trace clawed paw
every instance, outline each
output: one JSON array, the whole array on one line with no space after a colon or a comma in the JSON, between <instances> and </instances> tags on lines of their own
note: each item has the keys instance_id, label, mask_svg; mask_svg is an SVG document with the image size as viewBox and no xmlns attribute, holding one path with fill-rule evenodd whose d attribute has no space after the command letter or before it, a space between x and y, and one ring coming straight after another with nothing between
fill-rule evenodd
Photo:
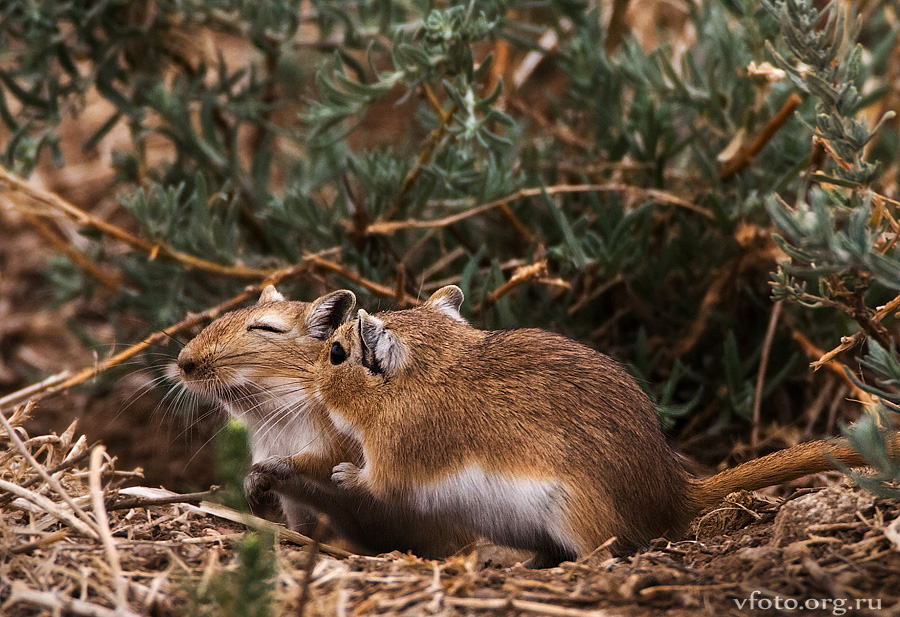
<instances>
[{"instance_id":1,"label":"clawed paw","mask_svg":"<svg viewBox=\"0 0 900 617\"><path fill-rule=\"evenodd\" d=\"M244 490L248 500L252 503L262 503L267 501L267 495L290 477L293 471L288 459L280 456L272 456L253 465L244 481Z\"/></svg>"},{"instance_id":2,"label":"clawed paw","mask_svg":"<svg viewBox=\"0 0 900 617\"><path fill-rule=\"evenodd\" d=\"M349 462L343 462L333 467L331 479L334 484L343 488L351 488L358 484L359 476L362 470L357 466Z\"/></svg>"}]
</instances>

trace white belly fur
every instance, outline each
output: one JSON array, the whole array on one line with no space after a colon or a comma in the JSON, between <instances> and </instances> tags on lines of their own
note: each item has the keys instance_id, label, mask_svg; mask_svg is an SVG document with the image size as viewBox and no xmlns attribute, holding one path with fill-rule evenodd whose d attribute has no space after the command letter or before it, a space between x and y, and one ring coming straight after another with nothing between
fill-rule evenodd
<instances>
[{"instance_id":1,"label":"white belly fur","mask_svg":"<svg viewBox=\"0 0 900 617\"><path fill-rule=\"evenodd\" d=\"M564 520L565 500L568 489L564 482L547 479L541 480L487 472L473 463L439 481L417 488L410 496L413 506L424 512L453 516L494 541L505 543L516 537L547 534L561 545L575 550L577 545Z\"/></svg>"}]
</instances>

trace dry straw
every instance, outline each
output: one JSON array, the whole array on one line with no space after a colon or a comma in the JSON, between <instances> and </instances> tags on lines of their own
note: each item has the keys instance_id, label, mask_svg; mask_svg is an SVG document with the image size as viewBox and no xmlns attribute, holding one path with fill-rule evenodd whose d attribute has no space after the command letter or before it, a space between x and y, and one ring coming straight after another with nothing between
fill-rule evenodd
<instances>
[{"instance_id":1,"label":"dry straw","mask_svg":"<svg viewBox=\"0 0 900 617\"><path fill-rule=\"evenodd\" d=\"M786 598L828 597L880 601L883 610L900 607L900 505L844 486L821 492L816 515L797 521L782 516L778 503L744 500L740 510L753 516L723 518L713 534L677 543L658 542L651 550L629 557L611 560L602 550L580 562L542 571L526 570L510 554L485 545L470 553L435 562L397 553L375 557L356 555L326 543L308 548L313 540L282 527L208 502L209 493L178 495L161 489L119 486L141 476L116 469L116 460L101 446L89 447L73 425L61 435L28 436L24 426L35 405L26 403L0 419L5 429L0 439L0 613L5 616L58 615L97 616L182 615L190 610L188 589L207 584L224 571L235 567L235 545L248 528L275 530L279 537L274 614L331 615L542 615L564 617L601 617L663 611L677 615L734 610L734 601L759 590Z\"/></svg>"}]
</instances>

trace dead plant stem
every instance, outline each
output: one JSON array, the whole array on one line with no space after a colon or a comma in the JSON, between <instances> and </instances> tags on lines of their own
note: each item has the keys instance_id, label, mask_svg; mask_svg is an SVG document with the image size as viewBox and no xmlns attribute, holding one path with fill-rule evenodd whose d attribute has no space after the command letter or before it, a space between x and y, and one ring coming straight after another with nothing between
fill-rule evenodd
<instances>
[{"instance_id":1,"label":"dead plant stem","mask_svg":"<svg viewBox=\"0 0 900 617\"><path fill-rule=\"evenodd\" d=\"M25 212L25 219L56 249L68 257L72 262L107 288L115 290L122 284L122 277L119 273L112 274L105 272L103 268L93 262L82 253L74 248L44 221L39 217Z\"/></svg>"},{"instance_id":2,"label":"dead plant stem","mask_svg":"<svg viewBox=\"0 0 900 617\"><path fill-rule=\"evenodd\" d=\"M31 589L24 583L17 581L13 583L12 594L2 607L6 607L21 603L35 605L48 609L52 615L70 614L88 617L121 617L121 612L87 601L66 597L58 591L37 591Z\"/></svg>"},{"instance_id":3,"label":"dead plant stem","mask_svg":"<svg viewBox=\"0 0 900 617\"><path fill-rule=\"evenodd\" d=\"M43 512L48 514L71 527L77 532L87 537L98 539L98 535L95 529L91 526L87 525L80 519L71 512L61 508L50 499L36 492L24 488L14 483L0 479L0 489L11 493L33 504Z\"/></svg>"},{"instance_id":4,"label":"dead plant stem","mask_svg":"<svg viewBox=\"0 0 900 617\"><path fill-rule=\"evenodd\" d=\"M732 158L725 163L719 173L720 180L726 180L750 164L752 160L772 139L781 127L790 119L802 100L798 94L792 93L779 110L770 120L749 146L743 148Z\"/></svg>"},{"instance_id":5,"label":"dead plant stem","mask_svg":"<svg viewBox=\"0 0 900 617\"><path fill-rule=\"evenodd\" d=\"M79 463L89 454L90 450L86 450L73 457L68 458L58 465L47 471L52 477L60 472L71 468ZM38 482L42 476L36 475L19 485L23 488L29 488ZM0 496L0 508L11 501L11 496Z\"/></svg>"},{"instance_id":6,"label":"dead plant stem","mask_svg":"<svg viewBox=\"0 0 900 617\"><path fill-rule=\"evenodd\" d=\"M423 89L427 99L441 119L440 123L436 129L431 132L414 165L406 175L399 191L385 212L383 218L388 220L394 216L399 208L401 202L407 195L421 174L422 170L431 158L436 148L444 138L450 123L457 112L458 108L455 103L445 112L440 101L428 85L423 83Z\"/></svg>"},{"instance_id":7,"label":"dead plant stem","mask_svg":"<svg viewBox=\"0 0 900 617\"><path fill-rule=\"evenodd\" d=\"M147 253L153 257L159 257L188 267L226 276L241 278L264 278L272 275L275 271L268 269L261 269L242 266L229 266L209 261L174 249L164 244L154 243L134 235L123 229L98 218L74 205L55 194L35 186L0 166L0 181L7 191L20 193L32 200L54 212L63 214L81 225L93 228L134 248Z\"/></svg>"},{"instance_id":8,"label":"dead plant stem","mask_svg":"<svg viewBox=\"0 0 900 617\"><path fill-rule=\"evenodd\" d=\"M754 398L752 424L750 440L751 451L756 457L759 441L760 421L763 392L770 354L775 332L782 311L783 305L780 301L773 305L763 343L757 377Z\"/></svg>"},{"instance_id":9,"label":"dead plant stem","mask_svg":"<svg viewBox=\"0 0 900 617\"><path fill-rule=\"evenodd\" d=\"M6 186L5 190L21 193L52 211L63 214L80 224L93 228L136 249L146 253L153 259L158 257L185 267L228 277L265 279L266 283L281 279L298 268L306 269L311 264L318 268L334 273L376 294L388 297L394 296L394 290L364 278L337 263L324 259L324 255L335 251L331 249L306 256L300 264L280 269L264 269L241 266L229 266L209 261L174 249L164 244L147 241L101 219L95 217L54 194L34 186L0 166L0 186ZM404 296L403 303L410 306L418 304L418 300L409 296ZM0 409L5 405L4 399L0 399Z\"/></svg>"},{"instance_id":10,"label":"dead plant stem","mask_svg":"<svg viewBox=\"0 0 900 617\"><path fill-rule=\"evenodd\" d=\"M819 351L819 358L811 363L812 368L816 370L830 364L839 354L858 345L865 336L865 330L860 330L850 336L842 337L841 342L838 346L827 352ZM886 317L899 310L900 310L900 294L889 302L882 306L877 308L875 313L869 320L872 324L877 325ZM842 364L838 371L846 381L846 376L843 371ZM859 389L854 386L854 389L860 392Z\"/></svg>"},{"instance_id":11,"label":"dead plant stem","mask_svg":"<svg viewBox=\"0 0 900 617\"><path fill-rule=\"evenodd\" d=\"M303 617L306 605L309 599L310 587L312 576L319 554L321 539L326 530L328 522L328 517L323 513L319 513L317 517L315 528L311 537L312 541L308 548L308 552L307 559L303 568L303 579L301 583L301 588L298 600L297 613L297 617Z\"/></svg>"},{"instance_id":12,"label":"dead plant stem","mask_svg":"<svg viewBox=\"0 0 900 617\"><path fill-rule=\"evenodd\" d=\"M596 192L619 192L632 194L685 208L709 218L713 215L699 206L664 191L649 189L618 183L606 184L560 185L545 187L524 188L504 197L471 208L456 214L432 220L385 221L373 223L366 229L366 233L389 235L405 229L427 229L435 227L445 227L484 213L516 200L545 194L549 195Z\"/></svg>"},{"instance_id":13,"label":"dead plant stem","mask_svg":"<svg viewBox=\"0 0 900 617\"><path fill-rule=\"evenodd\" d=\"M104 501L104 493L101 480L101 473L105 451L103 445L98 445L92 450L89 469L90 471L89 486L94 515L102 544L103 544L113 581L116 601L116 614L122 616L137 616L134 612L129 609L127 601L128 582L124 577L116 544L109 526L109 520Z\"/></svg>"},{"instance_id":14,"label":"dead plant stem","mask_svg":"<svg viewBox=\"0 0 900 617\"><path fill-rule=\"evenodd\" d=\"M145 508L155 506L185 503L192 504L198 504L210 498L215 494L214 488L213 490L162 497L155 498L135 497L117 499L107 506L107 511L118 510L123 510L137 508Z\"/></svg>"},{"instance_id":15,"label":"dead plant stem","mask_svg":"<svg viewBox=\"0 0 900 617\"><path fill-rule=\"evenodd\" d=\"M52 475L31 454L4 414L0 411L0 421L7 433L10 440L23 458L72 510L77 517L91 530L95 537L99 535L99 530L95 521L89 517L68 493L58 480ZM33 407L34 403L30 402L26 404L26 413Z\"/></svg>"}]
</instances>

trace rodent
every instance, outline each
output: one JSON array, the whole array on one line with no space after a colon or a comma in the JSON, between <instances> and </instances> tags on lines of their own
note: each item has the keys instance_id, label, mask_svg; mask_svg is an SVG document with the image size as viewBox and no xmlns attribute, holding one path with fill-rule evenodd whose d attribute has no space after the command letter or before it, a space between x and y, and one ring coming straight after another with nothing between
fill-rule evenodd
<instances>
[{"instance_id":1,"label":"rodent","mask_svg":"<svg viewBox=\"0 0 900 617\"><path fill-rule=\"evenodd\" d=\"M605 355L562 336L542 330L483 331L470 326L458 312L464 297L459 287L443 287L419 308L371 315L360 309L356 320L345 323L327 340L309 374L316 397L325 405L336 427L362 444L363 464L347 460L334 468L333 481L341 487L419 509L473 529L494 542L534 552L532 567L547 567L591 553L612 537L613 554L630 553L663 535L677 540L696 516L737 489L755 490L835 467L829 457L846 466L865 466L863 458L850 447L822 440L806 443L756 459L702 480L691 477L665 439L651 401L622 366Z\"/></svg>"},{"instance_id":2,"label":"rodent","mask_svg":"<svg viewBox=\"0 0 900 617\"><path fill-rule=\"evenodd\" d=\"M288 301L271 285L266 287L255 305L227 313L208 325L179 352L176 377L188 391L210 398L249 428L253 466L245 484L250 504L265 502L267 495L274 492L290 529L308 532L315 519L313 510L326 513L333 529L364 551L376 553L394 550L410 550L427 557L445 557L474 541L473 534L401 505L391 504L340 489L330 481L333 467L342 462L362 463L361 444L336 430L323 405L309 394L307 374L327 339L347 317L357 300L349 290L334 291L311 302Z\"/></svg>"}]
</instances>

